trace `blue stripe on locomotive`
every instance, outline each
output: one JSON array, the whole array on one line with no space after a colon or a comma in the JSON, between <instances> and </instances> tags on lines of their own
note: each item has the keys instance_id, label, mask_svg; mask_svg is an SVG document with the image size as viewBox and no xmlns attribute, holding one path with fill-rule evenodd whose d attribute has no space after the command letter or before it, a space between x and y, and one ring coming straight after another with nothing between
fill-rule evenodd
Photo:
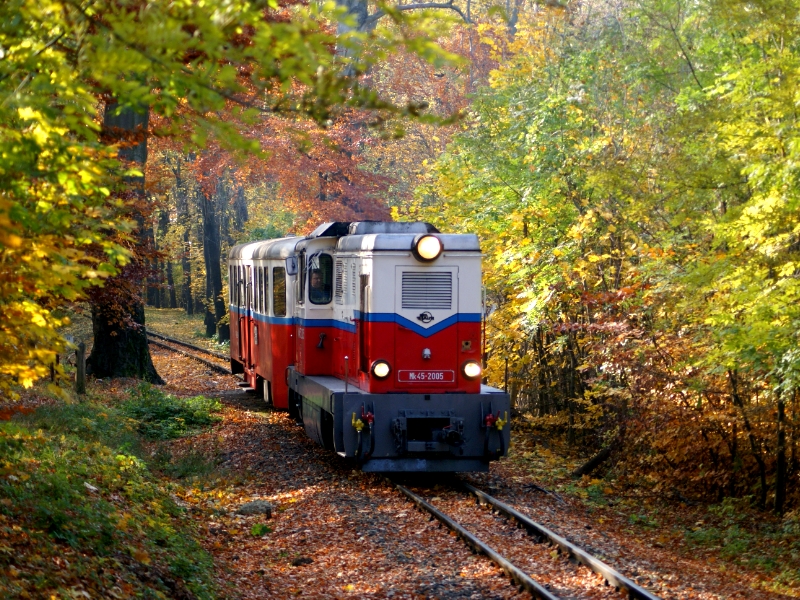
<instances>
[{"instance_id":1,"label":"blue stripe on locomotive","mask_svg":"<svg viewBox=\"0 0 800 600\"><path fill-rule=\"evenodd\" d=\"M396 323L424 337L429 337L445 329L458 322L468 322L473 323L481 321L481 313L457 313L430 327L424 328L410 320L395 313L366 313L366 322ZM344 322L333 319L304 319L297 317L281 317L267 316L253 311L251 316L258 321L274 325L287 325L298 324L304 327L331 327L350 332L355 334L356 326L351 323ZM247 311L241 311L235 306L230 306L231 311L239 313ZM356 320L362 319L360 311L354 311Z\"/></svg>"}]
</instances>

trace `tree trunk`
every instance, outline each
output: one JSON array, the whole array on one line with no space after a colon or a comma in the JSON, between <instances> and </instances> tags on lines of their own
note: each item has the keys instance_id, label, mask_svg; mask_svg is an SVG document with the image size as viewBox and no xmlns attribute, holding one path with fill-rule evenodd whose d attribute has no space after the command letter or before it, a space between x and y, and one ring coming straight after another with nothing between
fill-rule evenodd
<instances>
[{"instance_id":1,"label":"tree trunk","mask_svg":"<svg viewBox=\"0 0 800 600\"><path fill-rule=\"evenodd\" d=\"M243 186L238 186L234 202L234 228L237 233L240 233L244 231L244 227L249 218L247 203Z\"/></svg>"},{"instance_id":2,"label":"tree trunk","mask_svg":"<svg viewBox=\"0 0 800 600\"><path fill-rule=\"evenodd\" d=\"M141 265L146 259L135 256L133 264L126 267L92 297L92 317L94 341L91 354L87 361L87 371L98 377L137 377L153 383L163 384L152 362L146 337L144 305L140 294L142 286ZM147 131L149 116L147 111L138 113L128 107L117 113L117 104L110 103L105 106L103 127L107 136L120 141L119 158L124 162L137 163L142 171L147 158ZM144 177L130 177L125 179L130 195L144 199ZM139 231L138 250L142 251L153 241L148 238L150 229L144 226L144 219L139 215Z\"/></svg>"},{"instance_id":3,"label":"tree trunk","mask_svg":"<svg viewBox=\"0 0 800 600\"><path fill-rule=\"evenodd\" d=\"M173 275L173 271L172 262L168 261L166 265L167 279L168 290L169 296L169 308L173 309L178 308L177 299Z\"/></svg>"},{"instance_id":4,"label":"tree trunk","mask_svg":"<svg viewBox=\"0 0 800 600\"><path fill-rule=\"evenodd\" d=\"M204 274L205 283L205 289L203 293L193 294L194 310L195 314L205 314L207 304L206 299L210 297L210 286L207 273ZM204 237L203 223L201 214L200 221L196 223L194 237L203 248L203 253L206 251L202 241ZM201 251L196 249L194 257L197 261L197 254ZM205 254L203 254L203 265L206 261ZM199 272L195 274L199 279L200 275ZM198 208L202 207L198 203ZM199 281L196 286L199 287Z\"/></svg>"},{"instance_id":5,"label":"tree trunk","mask_svg":"<svg viewBox=\"0 0 800 600\"><path fill-rule=\"evenodd\" d=\"M204 262L206 274L206 304L204 321L206 328L206 336L213 337L217 332L215 313L214 264L219 264L219 250L218 231L214 199L201 190L199 196L202 217Z\"/></svg>"},{"instance_id":6,"label":"tree trunk","mask_svg":"<svg viewBox=\"0 0 800 600\"><path fill-rule=\"evenodd\" d=\"M144 305L141 301L129 309L129 316L133 323L118 323L113 316L104 312L102 306L92 305L92 319L94 342L91 355L87 361L87 371L97 378L114 377L125 377L138 378L156 384L164 383L153 365L146 338Z\"/></svg>"},{"instance_id":7,"label":"tree trunk","mask_svg":"<svg viewBox=\"0 0 800 600\"><path fill-rule=\"evenodd\" d=\"M203 236L204 254L207 278L207 296L206 331L212 335L217 334L220 342L229 340L229 325L219 323L227 313L227 308L222 296L221 253L220 230L217 215L217 198L212 197L201 191L201 204L203 219Z\"/></svg>"},{"instance_id":8,"label":"tree trunk","mask_svg":"<svg viewBox=\"0 0 800 600\"><path fill-rule=\"evenodd\" d=\"M161 289L162 271L163 265L159 265L159 261L154 258L150 263L150 272L147 278L147 287L146 291L147 305L157 308L161 308ZM151 238L153 242L153 249L157 251L160 237L160 222L156 221L153 225L151 234Z\"/></svg>"},{"instance_id":9,"label":"tree trunk","mask_svg":"<svg viewBox=\"0 0 800 600\"><path fill-rule=\"evenodd\" d=\"M159 264L158 275L154 282L156 305L157 308L163 308L169 305L168 295L170 282L166 287L163 285L165 280L165 272L167 268L163 259L167 257L163 253L165 244L163 240L165 240L168 232L170 223L169 212L165 206L161 208L154 232L155 236L155 247L161 254Z\"/></svg>"},{"instance_id":10,"label":"tree trunk","mask_svg":"<svg viewBox=\"0 0 800 600\"><path fill-rule=\"evenodd\" d=\"M149 264L149 269L150 273L146 280L146 291L147 305L157 308L161 308L160 297L160 292L158 263L152 260Z\"/></svg>"},{"instance_id":11,"label":"tree trunk","mask_svg":"<svg viewBox=\"0 0 800 600\"><path fill-rule=\"evenodd\" d=\"M585 463L577 468L571 473L573 477L581 477L589 474L609 459L619 443L616 438L612 443L602 449Z\"/></svg>"},{"instance_id":12,"label":"tree trunk","mask_svg":"<svg viewBox=\"0 0 800 600\"><path fill-rule=\"evenodd\" d=\"M187 315L192 316L194 313L194 305L191 288L192 284L192 279L190 253L191 246L189 240L189 233L186 229L183 236L183 251L181 260L182 264L183 276L182 303L186 311Z\"/></svg>"},{"instance_id":13,"label":"tree trunk","mask_svg":"<svg viewBox=\"0 0 800 600\"><path fill-rule=\"evenodd\" d=\"M177 223L183 228L182 245L180 256L182 271L181 305L189 316L194 315L194 306L191 291L191 257L188 192L182 174L183 157L179 154L173 159L167 158L175 178L175 200Z\"/></svg>"},{"instance_id":14,"label":"tree trunk","mask_svg":"<svg viewBox=\"0 0 800 600\"><path fill-rule=\"evenodd\" d=\"M788 468L789 473L794 474L797 470L797 456L796 449L797 427L796 429L797 421L797 398L798 394L796 389L792 397L792 416L790 422L790 444L789 442L790 452Z\"/></svg>"},{"instance_id":15,"label":"tree trunk","mask_svg":"<svg viewBox=\"0 0 800 600\"><path fill-rule=\"evenodd\" d=\"M760 487L759 507L766 508L767 489L766 474L766 466L763 459L746 413L743 401L739 393L738 386L738 378L736 372L729 370L728 374L731 387L731 395L734 405L739 409L742 416L743 423L753 455L759 467Z\"/></svg>"},{"instance_id":16,"label":"tree trunk","mask_svg":"<svg viewBox=\"0 0 800 600\"><path fill-rule=\"evenodd\" d=\"M340 20L337 26L337 36L340 37L353 31L362 32L367 31L373 27L367 26L368 12L368 4L367 0L337 0L337 5L346 11L347 22ZM337 44L336 51L337 56L344 58L352 58L358 54L358 47L348 48L341 44ZM343 70L343 74L347 77L352 77L356 74L355 70L351 65L347 65ZM355 45L355 40L350 39L350 43Z\"/></svg>"},{"instance_id":17,"label":"tree trunk","mask_svg":"<svg viewBox=\"0 0 800 600\"><path fill-rule=\"evenodd\" d=\"M787 469L786 446L785 419L785 404L781 392L777 391L777 430L776 471L774 509L776 513L783 514L786 495L786 482Z\"/></svg>"},{"instance_id":18,"label":"tree trunk","mask_svg":"<svg viewBox=\"0 0 800 600\"><path fill-rule=\"evenodd\" d=\"M206 266L206 276L204 316L204 322L206 329L205 333L207 337L213 337L216 333L216 325L213 310L213 295L209 265L210 260L208 244L204 243L203 247L204 257L204 262Z\"/></svg>"},{"instance_id":19,"label":"tree trunk","mask_svg":"<svg viewBox=\"0 0 800 600\"><path fill-rule=\"evenodd\" d=\"M738 431L737 424L734 420L732 428L732 438L730 446L731 458L731 473L729 485L729 496L734 498L736 487L736 476L738 469L737 460L738 462Z\"/></svg>"},{"instance_id":20,"label":"tree trunk","mask_svg":"<svg viewBox=\"0 0 800 600\"><path fill-rule=\"evenodd\" d=\"M610 442L585 463L577 468L571 473L573 477L579 477L587 475L604 463L613 455L614 451L623 446L626 434L626 422L628 410L628 400L622 399L620 403L616 406L617 425L618 429L617 433L611 442Z\"/></svg>"}]
</instances>

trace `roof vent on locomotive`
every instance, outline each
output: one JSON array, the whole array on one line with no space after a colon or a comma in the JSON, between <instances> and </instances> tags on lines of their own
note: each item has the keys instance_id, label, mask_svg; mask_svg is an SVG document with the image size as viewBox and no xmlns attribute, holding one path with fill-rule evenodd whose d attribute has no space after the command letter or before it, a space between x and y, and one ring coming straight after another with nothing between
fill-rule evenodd
<instances>
[{"instance_id":1,"label":"roof vent on locomotive","mask_svg":"<svg viewBox=\"0 0 800 600\"><path fill-rule=\"evenodd\" d=\"M241 244L231 249L229 259L232 371L243 374L246 382L276 408L283 408L302 421L308 436L342 456L356 458L364 471L487 471L489 462L507 453L509 395L481 383L481 324L482 320L481 253L477 235L442 233L428 223L365 222L324 224L309 235Z\"/></svg>"}]
</instances>

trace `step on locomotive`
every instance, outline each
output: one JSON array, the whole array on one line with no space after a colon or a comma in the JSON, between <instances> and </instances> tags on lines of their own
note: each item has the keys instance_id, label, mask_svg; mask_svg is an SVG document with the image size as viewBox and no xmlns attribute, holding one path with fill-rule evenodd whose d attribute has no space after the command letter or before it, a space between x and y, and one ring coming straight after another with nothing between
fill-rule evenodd
<instances>
[{"instance_id":1,"label":"step on locomotive","mask_svg":"<svg viewBox=\"0 0 800 600\"><path fill-rule=\"evenodd\" d=\"M477 236L470 234L443 234L428 223L372 222L325 222L307 237L291 237L236 245L229 252L231 367L272 406L285 409L302 423L309 437L342 456L356 459L362 470L372 472L445 472L486 471L490 462L506 454L509 444L509 395L482 383L482 318L481 253Z\"/></svg>"}]
</instances>

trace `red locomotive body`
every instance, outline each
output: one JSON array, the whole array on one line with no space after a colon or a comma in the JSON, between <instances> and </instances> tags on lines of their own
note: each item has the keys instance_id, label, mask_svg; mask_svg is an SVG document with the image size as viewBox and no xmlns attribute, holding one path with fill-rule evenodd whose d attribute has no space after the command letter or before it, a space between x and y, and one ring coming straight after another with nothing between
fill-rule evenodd
<instances>
[{"instance_id":1,"label":"red locomotive body","mask_svg":"<svg viewBox=\"0 0 800 600\"><path fill-rule=\"evenodd\" d=\"M480 251L476 236L441 234L426 223L365 223L327 223L305 238L289 238L239 245L231 250L229 264L231 298L231 362L234 372L244 373L246 382L277 408L286 408L303 421L309 435L344 456L358 456L365 471L484 470L489 460L504 454L508 446L508 395L480 383L481 316Z\"/></svg>"}]
</instances>

